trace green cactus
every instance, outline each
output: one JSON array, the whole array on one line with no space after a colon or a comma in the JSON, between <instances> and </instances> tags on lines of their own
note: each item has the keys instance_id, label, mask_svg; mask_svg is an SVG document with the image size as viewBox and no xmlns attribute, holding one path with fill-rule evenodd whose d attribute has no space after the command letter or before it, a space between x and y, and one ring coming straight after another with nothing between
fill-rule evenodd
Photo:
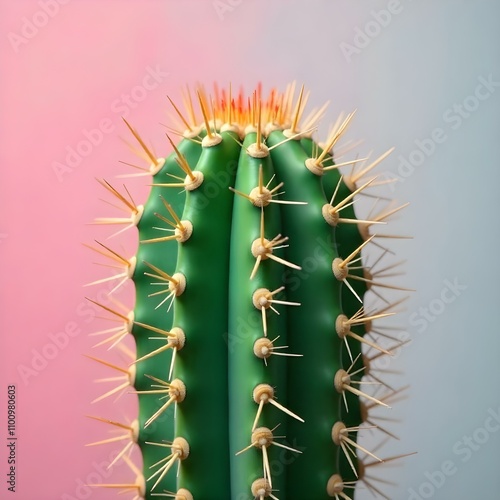
<instances>
[{"instance_id":1,"label":"green cactus","mask_svg":"<svg viewBox=\"0 0 500 500\"><path fill-rule=\"evenodd\" d=\"M125 267L120 284L129 277L136 287L135 310L128 314L102 304L95 303L123 321L123 327L102 332L108 336L97 345L121 346L121 340L130 332L137 348L129 367L116 367L100 359L92 358L124 373L125 382L99 399L131 384L139 397L139 416L134 425L93 417L128 430L122 457L138 475L135 483L99 485L136 492L135 499L165 497L187 500L274 498L291 499L354 498L354 483L363 480L370 490L380 493L364 476L363 460L356 453L382 461L357 444L356 432L368 419L368 408L375 404L386 406L394 390L376 398L362 391L362 378L371 374L369 362L401 344L386 347L373 338L372 321L390 315L396 304L387 303L377 311L364 311L362 302L368 289L391 286L376 279L360 254L373 239L367 228L382 222L398 209L389 209L370 220L357 220L352 204L355 198L377 183L371 171L389 152L371 164L357 169L358 160L334 161L333 150L354 115L339 120L322 148L311 138L324 107L302 119L306 98L302 89L294 103L294 84L282 93L272 90L265 101L259 86L249 99L216 89L213 100L201 87L196 91L203 120L197 118L190 93L185 95L186 117L173 105L185 131L178 145L168 138L174 149L166 159L156 157L133 128L126 122L152 166L144 173L153 177L150 195L144 207L135 205L130 195L101 182L133 214L127 219L99 219L97 223L137 226L139 238L137 256L127 259L103 244L93 248ZM143 473L128 459L128 450L138 444L143 455ZM352 172L342 177L340 167L351 164Z\"/></svg>"}]
</instances>

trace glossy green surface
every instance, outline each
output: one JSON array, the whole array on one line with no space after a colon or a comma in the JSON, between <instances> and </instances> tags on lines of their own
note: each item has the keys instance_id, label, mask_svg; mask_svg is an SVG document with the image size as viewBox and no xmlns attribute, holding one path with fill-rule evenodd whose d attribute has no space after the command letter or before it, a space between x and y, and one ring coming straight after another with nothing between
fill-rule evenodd
<instances>
[{"instance_id":1,"label":"glossy green surface","mask_svg":"<svg viewBox=\"0 0 500 500\"><path fill-rule=\"evenodd\" d=\"M223 131L221 144L203 148L195 142L182 140L178 146L193 170L204 173L204 182L194 191L154 186L139 225L140 240L166 235L154 227L166 227L153 213L157 212L170 218L160 198L160 193L172 206L181 219L193 223L193 234L187 242L140 243L134 280L137 294L135 320L166 330L180 326L186 334L186 346L178 352L172 379L178 378L186 384L186 397L174 411L174 404L145 430L144 423L167 400L155 395L139 395L140 444L144 458L144 474L148 477L161 466L149 467L167 456L170 450L144 443L170 441L179 436L189 441L190 453L177 472L177 464L154 489L154 493L187 488L197 500L224 499L251 500L250 486L253 480L263 476L262 451L255 447L235 455L251 443L252 427L258 408L251 395L256 384L267 383L275 389L276 400L306 421L300 422L267 403L257 425L275 428L276 442L301 450L300 455L272 445L268 451L275 495L282 499L327 499L326 483L333 474L341 473L346 481L355 479L343 454L331 440L332 425L341 419L348 425L360 425L359 399L348 393L349 414L333 383L336 372L352 364L347 349L335 330L335 320L341 312L351 317L362 304L332 274L332 260L338 256L345 257L362 242L357 225L328 226L321 213L340 177L336 169L318 178L303 164L317 146L309 139L287 141L273 149L267 158L252 158L246 150L255 140L256 133L248 133L241 148L234 133ZM301 306L274 305L279 315L269 309L266 313L268 337L277 346L290 346L282 352L299 353L302 357L270 356L266 364L253 353L254 341L264 336L261 311L252 304L252 295L258 288L277 289L284 285L285 289L272 298L294 302ZM143 274L152 270L142 262L147 261L171 275L179 272L186 276L186 289L167 312L169 301L154 309L165 296L146 297L162 288L150 284L154 279ZM273 254L302 268L297 270L270 259L262 260L253 279L249 279L257 259L251 254L251 243L260 238L262 213L264 218L264 237L269 241L280 234L289 238L284 249L273 250ZM149 390L152 383L144 374L168 381L171 350L137 364L136 389ZM229 187L246 194L259 185L259 168L262 164L263 184L271 188L285 182L275 199L306 202L300 205L271 203L262 210L246 198L232 192ZM159 335L135 325L133 330L139 357L165 344L164 340L148 340ZM153 182L175 182L166 172L183 177L172 154ZM275 131L266 140L270 147L284 140L283 132ZM361 351L359 342L348 340L353 357ZM367 287L361 282L352 283L361 297ZM337 200L351 193L342 182ZM355 217L351 206L341 216ZM152 479L148 484L147 500L151 498ZM361 326L354 332L365 333Z\"/></svg>"},{"instance_id":2,"label":"glossy green surface","mask_svg":"<svg viewBox=\"0 0 500 500\"><path fill-rule=\"evenodd\" d=\"M186 201L182 219L191 221L194 230L191 238L179 246L176 271L186 276L186 291L174 301L174 325L183 329L186 335L186 346L179 354L175 365L174 378L179 378L185 383L187 392L185 401L178 405L175 426L175 435L185 438L190 446L190 455L180 467L178 485L189 490L195 498L207 498L210 494L215 498L230 498L229 462L228 411L227 387L228 383L227 350L225 334L228 330L228 301L230 221L233 199L233 194L229 189L233 184L240 147L229 135L234 133L222 133L223 140L216 146L204 148L195 169L204 174L204 181L198 189L186 192Z\"/></svg>"},{"instance_id":3,"label":"glossy green surface","mask_svg":"<svg viewBox=\"0 0 500 500\"><path fill-rule=\"evenodd\" d=\"M288 469L287 486L290 493L287 498L327 498L326 489L327 482L331 475L338 472L338 451L331 440L331 430L334 423L340 419L340 406L341 396L335 391L333 383L335 374L341 366L340 340L335 331L335 321L340 312L340 286L333 274L331 266L333 259L337 257L332 229L322 217L321 210L326 201L320 178L306 169L304 162L309 156L298 141L291 140L272 150L272 158L279 180L283 181L287 199L308 202L303 206L286 205L282 207L283 227L290 240L286 253L287 259L303 266L301 278L288 292L288 299L302 303L300 308L290 308L288 312L288 341L292 351L302 353L304 357L289 366L288 377L289 381L288 402L304 419L305 423L290 421L290 434L305 448L303 454L291 463ZM284 140L283 132L276 131L270 134L267 145L272 146Z\"/></svg>"},{"instance_id":4,"label":"glossy green surface","mask_svg":"<svg viewBox=\"0 0 500 500\"><path fill-rule=\"evenodd\" d=\"M253 293L260 288L266 288L272 291L280 287L283 265L270 259L261 261L254 278L249 279L257 259L250 253L253 241L260 238L261 212L264 217L265 238L271 240L282 231L280 209L277 204L271 203L261 211L246 198L235 195L232 219L229 294L228 346L229 350L229 401L231 465L231 486L232 498L250 497L250 485L255 478L262 477L262 452L255 447L238 456L234 454L249 445L251 441L251 430L258 407L252 397L253 390L259 383L266 383L276 388L276 393L280 399L286 395L286 358L274 355L269 358L266 366L263 360L256 357L253 351L254 342L264 336L261 311L255 308L252 302ZM259 166L262 165L263 185L267 184L274 175L274 170L269 157L262 159L253 158L247 154L246 148L255 141L256 133L249 133L245 139L239 161L235 189L246 194L258 186ZM286 319L288 307L277 305L279 316L270 310L266 312L268 333L266 337L272 340L279 336L275 346L287 345ZM267 403L264 407L258 425L273 428L279 424L278 435L286 435L286 415ZM283 492L285 487L285 473L273 475L273 487ZM268 449L270 463L278 463L281 450L274 445ZM276 250L273 254L283 256L283 250Z\"/></svg>"},{"instance_id":5,"label":"glossy green surface","mask_svg":"<svg viewBox=\"0 0 500 500\"><path fill-rule=\"evenodd\" d=\"M172 275L176 266L178 243L174 241L150 243L139 243L137 254L137 264L133 278L136 291L136 303L134 311L135 321L168 331L172 328L173 310L167 311L168 304L155 308L166 296L147 297L152 293L157 292L159 288L150 284L154 280L143 273L152 271L144 262L152 264ZM174 433L173 408L170 408L148 427L144 429L144 424L166 401L157 399L159 395L139 394L139 443L144 452L144 470L147 477L152 473L149 467L165 456L165 448L145 444L146 441L155 442L173 439ZM140 241L156 238L171 234L154 228L157 227L168 227L166 223L160 220L155 213L171 218L162 201L161 196L170 203L177 214L181 214L184 207L185 195L180 188L170 188L153 185L142 217L138 225ZM145 374L167 381L171 361L172 351L168 350L136 364L136 374L135 389L143 391L151 389L152 382ZM134 325L133 330L137 351L137 359L164 345L165 340L150 340L149 337L161 337L161 335L138 325ZM179 175L179 169L173 152L166 160L164 166L152 179L152 184L173 182L168 174ZM186 157L187 161L194 166L197 162L202 149L198 144L185 139L179 143L178 148ZM157 488L175 489L175 475L166 475Z\"/></svg>"}]
</instances>

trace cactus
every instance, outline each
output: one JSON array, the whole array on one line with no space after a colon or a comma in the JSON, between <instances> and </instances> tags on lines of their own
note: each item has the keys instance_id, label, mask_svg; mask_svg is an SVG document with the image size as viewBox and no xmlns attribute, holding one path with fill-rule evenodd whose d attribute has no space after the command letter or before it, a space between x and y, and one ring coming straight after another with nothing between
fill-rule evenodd
<instances>
[{"instance_id":1,"label":"cactus","mask_svg":"<svg viewBox=\"0 0 500 500\"><path fill-rule=\"evenodd\" d=\"M296 99L294 84L281 93L273 89L264 100L260 85L247 100L241 91L234 99L230 90L216 90L212 99L201 86L195 94L200 107L197 114L189 90L184 96L185 114L171 101L179 122L172 127L181 138L177 145L167 133L173 152L166 158L157 158L131 125L125 121L151 166L142 174L152 176L150 196L144 206L136 205L126 188L119 190L106 181L99 181L131 214L128 218L100 218L95 223L137 226L139 243L136 257L127 258L103 243L90 247L115 261L124 271L109 279L119 279L116 289L129 279L135 284L136 304L131 313L96 301L91 301L124 324L98 333L105 336L98 344L123 349L133 358L128 366L116 366L92 355L92 359L121 372L124 382L98 399L132 388L139 400L139 418L127 423L92 417L125 430L125 447L117 458L126 461L137 476L134 483L95 485L134 492L135 499L165 497L180 499L353 499L355 483L361 480L374 493L383 494L365 475L363 456L380 463L381 459L357 443L357 431L365 424L371 425L370 408L385 405L398 392L390 388L376 397L362 388L368 377L380 382L369 363L403 345L399 341L387 346L386 333L375 334L372 322L393 314L397 304L386 301L380 291L395 287L379 280L392 274L375 268L388 252L369 231L401 208L388 208L367 220L357 220L352 203L378 183L371 171L390 151L365 167L363 158L338 162L337 144L354 116L339 119L322 147L311 138L326 108L315 109L303 120L306 97L303 86ZM363 249L374 242L382 250L375 265L367 267ZM363 301L369 290L386 302L377 310L364 310ZM139 445L143 458L143 473L130 460L129 451ZM122 341L129 333L134 337L136 353L128 351ZM348 165L348 175L340 173Z\"/></svg>"}]
</instances>

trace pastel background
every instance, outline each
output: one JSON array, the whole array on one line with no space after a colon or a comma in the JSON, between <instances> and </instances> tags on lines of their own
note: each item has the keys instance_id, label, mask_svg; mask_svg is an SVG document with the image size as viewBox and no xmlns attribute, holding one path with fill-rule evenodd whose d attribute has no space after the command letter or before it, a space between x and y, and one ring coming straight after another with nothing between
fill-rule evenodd
<instances>
[{"instance_id":1,"label":"pastel background","mask_svg":"<svg viewBox=\"0 0 500 500\"><path fill-rule=\"evenodd\" d=\"M6 440L7 384L17 385L18 476L16 494L6 491L7 447L0 445L0 498L27 500L115 499L114 492L84 489L81 484L99 479L99 463L107 459L115 447L85 448L84 444L107 436L105 426L84 417L88 414L120 419L134 414L134 396L125 394L117 406L110 401L90 406L100 389L92 380L110 373L84 357L96 340L87 334L109 326L82 297L97 297L104 286L83 289L82 284L105 276L85 244L110 233L87 223L114 210L98 199L107 197L95 177L118 183L114 176L131 171L117 160L135 161L120 138L129 138L120 117L124 114L161 155L169 152L162 125L168 121L166 94L178 100L180 86L197 82L243 83L248 91L259 81L282 88L293 79L311 89L311 107L333 100L321 130L324 134L339 112L359 109L348 137L365 139L358 152L380 154L394 144L396 150L379 170L398 179L386 193L411 205L392 223L391 232L415 236L391 245L406 262L407 275L397 283L416 288L398 322L414 339L389 368L405 370L399 385L412 384L408 396L391 411L402 423L391 425L402 441L388 444L382 455L419 451L396 467L380 467L380 475L398 483L385 491L392 500L498 498L499 470L500 426L498 305L499 249L500 67L500 5L496 0L469 2L456 0L292 1L239 0L203 1L46 0L2 1L0 21L1 82L0 87L0 253L2 265L0 300L1 383L0 388L0 443ZM96 144L71 168L61 172L70 148L76 148L90 134ZM134 476L125 465L116 465L107 481L128 481ZM142 181L126 181L136 201L143 200L147 190ZM135 239L132 232L119 240L128 255L134 252ZM149 73L148 91L135 90ZM130 304L130 289L118 297ZM358 493L357 499L372 498L367 490ZM120 355L111 351L108 359L120 362Z\"/></svg>"}]
</instances>

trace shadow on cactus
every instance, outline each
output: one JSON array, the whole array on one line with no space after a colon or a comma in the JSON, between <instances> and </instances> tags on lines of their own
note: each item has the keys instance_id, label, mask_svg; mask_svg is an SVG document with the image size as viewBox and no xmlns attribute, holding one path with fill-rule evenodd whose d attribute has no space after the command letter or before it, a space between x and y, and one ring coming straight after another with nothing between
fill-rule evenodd
<instances>
[{"instance_id":1,"label":"shadow on cactus","mask_svg":"<svg viewBox=\"0 0 500 500\"><path fill-rule=\"evenodd\" d=\"M127 258L103 243L91 247L121 268L115 288L132 279L136 294L135 309L130 312L94 302L121 323L117 328L103 331L98 345L123 349L122 340L132 334L137 348L129 365L118 367L97 357L91 358L118 372L120 384L97 399L124 391L137 393L140 415L127 424L99 417L93 417L123 430L122 435L92 444L122 441L126 444L116 460L124 460L137 475L131 484L94 484L131 493L134 499L173 498L180 500L318 499L353 499L357 484L386 499L382 484L365 470L397 457L385 458L359 444L357 435L365 428L393 438L392 432L379 425L384 418L376 408L389 406L402 392L383 382L376 362L398 350L406 342L383 324L405 298L388 299L386 294L405 290L385 280L398 274L391 260L384 224L399 208L373 192L383 183L373 171L390 151L371 162L366 158L349 158L353 145L338 146L355 113L339 118L322 146L312 138L326 105L303 116L308 95L291 84L283 93L273 90L264 97L260 85L249 97L216 88L212 97L202 88L184 94L184 112L171 101L177 120L166 135L174 151L166 158L157 158L136 131L125 121L150 166L139 174L152 178L150 195L145 205L136 205L127 189L120 190L105 180L100 183L129 214L128 218L98 218L97 223L137 227L139 243L136 257ZM353 203L365 196L373 200L372 212L363 219L356 218ZM129 457L131 450L139 446L143 459L142 473ZM365 246L371 250L369 265Z\"/></svg>"}]
</instances>

